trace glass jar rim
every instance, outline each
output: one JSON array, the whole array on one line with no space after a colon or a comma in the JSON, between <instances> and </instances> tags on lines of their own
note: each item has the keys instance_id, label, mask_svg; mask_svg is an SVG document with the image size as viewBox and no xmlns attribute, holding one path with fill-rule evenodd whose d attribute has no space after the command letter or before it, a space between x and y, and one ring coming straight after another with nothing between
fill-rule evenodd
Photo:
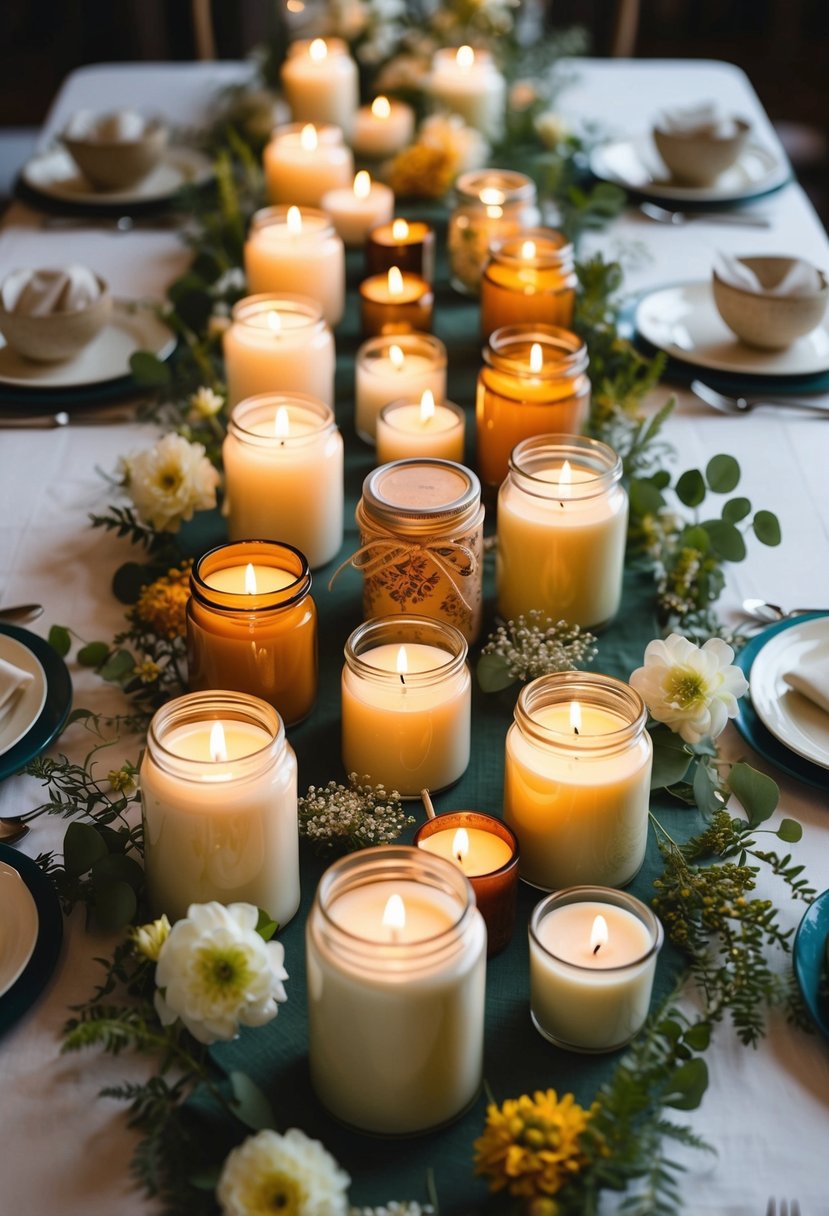
<instances>
[{"instance_id":1,"label":"glass jar rim","mask_svg":"<svg viewBox=\"0 0 829 1216\"><path fill-rule=\"evenodd\" d=\"M266 449L281 447L293 449L318 441L322 435L330 434L337 429L333 410L322 400L307 394L288 392L268 392L251 396L240 401L233 407L228 423L228 432L241 442ZM272 415L271 411L293 405L300 406L304 413L314 415L317 423L310 431L302 434L279 436L275 433L263 434L247 429L254 423L271 421Z\"/></svg>"},{"instance_id":2,"label":"glass jar rim","mask_svg":"<svg viewBox=\"0 0 829 1216\"><path fill-rule=\"evenodd\" d=\"M401 397L384 405L379 412L378 419L382 419L390 427L397 429L393 420L393 416L396 411L407 406L419 407L422 401L412 397ZM465 421L465 414L461 407L445 399L434 404L436 409L444 409L452 413L459 424ZM447 427L447 431L455 428Z\"/></svg>"},{"instance_id":3,"label":"glass jar rim","mask_svg":"<svg viewBox=\"0 0 829 1216\"><path fill-rule=\"evenodd\" d=\"M331 146L344 146L343 131L339 126L329 123L299 122L291 122L277 125L272 132L272 140L277 141L284 138L299 140L304 129L308 126L313 126L316 132L318 144L325 144Z\"/></svg>"},{"instance_id":4,"label":"glass jar rim","mask_svg":"<svg viewBox=\"0 0 829 1216\"><path fill-rule=\"evenodd\" d=\"M519 694L514 711L515 725L525 737L548 748L572 754L576 737L579 753L590 756L611 754L629 747L644 734L647 721L647 709L640 696L628 683L602 673L573 671L541 676L525 685ZM570 705L573 701L606 709L623 720L619 728L595 735L581 733L575 736L573 730L557 730L538 721L534 714L546 707L557 705Z\"/></svg>"},{"instance_id":5,"label":"glass jar rim","mask_svg":"<svg viewBox=\"0 0 829 1216\"><path fill-rule=\"evenodd\" d=\"M648 906L631 894L617 889L585 885L566 888L550 893L536 905L531 914L528 929L530 940L546 955L562 966L577 972L588 972L606 976L639 968L644 963L660 951L664 940L664 931L661 921ZM538 930L541 922L555 906L564 906L582 902L593 902L618 907L637 917L648 931L651 939L648 949L635 959L608 967L590 967L562 958L538 938Z\"/></svg>"},{"instance_id":6,"label":"glass jar rim","mask_svg":"<svg viewBox=\"0 0 829 1216\"><path fill-rule=\"evenodd\" d=\"M231 321L235 324L245 325L250 323L254 317L267 313L277 311L291 313L304 318L309 326L325 326L322 307L319 302L309 297L296 294L280 293L258 293L238 300L233 306L231 312Z\"/></svg>"},{"instance_id":7,"label":"glass jar rim","mask_svg":"<svg viewBox=\"0 0 829 1216\"><path fill-rule=\"evenodd\" d=\"M420 331L409 331L396 334L378 335L363 342L357 351L356 362L365 372L372 372L374 361L388 357L391 346L398 346L406 354L426 354L432 357L435 367L445 367L447 363L447 350L445 345L437 336Z\"/></svg>"},{"instance_id":8,"label":"glass jar rim","mask_svg":"<svg viewBox=\"0 0 829 1216\"><path fill-rule=\"evenodd\" d=\"M561 267L564 262L572 266L574 251L571 241L563 234L553 229L541 227L533 227L495 239L490 242L489 249L491 258L516 269L524 268L539 269ZM527 241L536 244L536 252L530 257L526 257L520 252ZM542 243L545 248L538 248Z\"/></svg>"},{"instance_id":9,"label":"glass jar rim","mask_svg":"<svg viewBox=\"0 0 829 1216\"><path fill-rule=\"evenodd\" d=\"M546 379L567 375L577 375L587 369L589 360L586 344L580 336L565 328L539 323L531 325L510 325L500 327L492 332L482 352L484 363L493 369L506 372L518 378ZM531 349L536 344L555 357L544 361L539 371L531 370L529 363Z\"/></svg>"},{"instance_id":10,"label":"glass jar rim","mask_svg":"<svg viewBox=\"0 0 829 1216\"><path fill-rule=\"evenodd\" d=\"M468 827L473 830L491 831L490 824L497 824L497 830L492 833L509 846L511 854L505 862L495 869L472 877L490 879L496 877L517 866L520 860L520 845L517 835L503 820L484 812L461 809L436 814L418 827L413 838L413 845L418 848L421 842L442 831L451 831L453 826ZM456 822L448 825L441 821L451 819Z\"/></svg>"},{"instance_id":11,"label":"glass jar rim","mask_svg":"<svg viewBox=\"0 0 829 1216\"><path fill-rule=\"evenodd\" d=\"M472 204L476 206L503 206L522 201L534 201L537 194L536 184L530 177L517 171L492 168L470 170L460 175L455 181L455 191L464 204ZM489 202L481 198L481 190L492 189L503 194L503 198Z\"/></svg>"},{"instance_id":12,"label":"glass jar rim","mask_svg":"<svg viewBox=\"0 0 829 1216\"><path fill-rule=\"evenodd\" d=\"M373 470L364 480L361 500L358 506L358 523L361 514L377 521L387 527L420 535L428 535L436 528L443 529L449 526L455 531L472 527L483 514L480 480L473 471L458 463L437 458L415 457L392 461ZM421 484L426 470L431 470L436 477L442 475L447 482L451 477L465 486L453 497L433 505L406 505L392 499L384 493L383 486L393 479Z\"/></svg>"},{"instance_id":13,"label":"glass jar rim","mask_svg":"<svg viewBox=\"0 0 829 1216\"><path fill-rule=\"evenodd\" d=\"M286 542L269 541L253 538L216 546L199 557L192 567L190 579L191 597L212 611L236 615L248 615L282 611L304 600L311 591L312 578L307 558L301 551ZM204 576L203 567L211 567L206 573L248 563L271 567L294 574L293 582L275 591L251 594L221 591L210 586Z\"/></svg>"},{"instance_id":14,"label":"glass jar rim","mask_svg":"<svg viewBox=\"0 0 829 1216\"><path fill-rule=\"evenodd\" d=\"M149 756L166 771L188 775L192 780L207 763L229 763L224 761L195 760L178 754L165 745L164 738L176 727L201 722L214 722L220 720L246 722L267 731L271 736L267 743L247 754L232 761L235 773L240 778L251 774L247 770L257 771L287 746L284 723L276 709L260 698L250 694L229 690L207 690L185 694L166 703L156 710L148 727L147 746Z\"/></svg>"},{"instance_id":15,"label":"glass jar rim","mask_svg":"<svg viewBox=\"0 0 829 1216\"><path fill-rule=\"evenodd\" d=\"M320 209L299 204L275 204L255 210L250 220L249 229L250 234L267 231L269 227L277 225L287 225L289 211L295 208L299 211L303 224L308 220L313 221L315 226L311 232L307 232L303 229L295 235L300 236L313 235L315 239L325 239L335 234L334 226L330 215Z\"/></svg>"},{"instance_id":16,"label":"glass jar rim","mask_svg":"<svg viewBox=\"0 0 829 1216\"><path fill-rule=\"evenodd\" d=\"M603 495L621 481L623 470L622 460L610 446L600 441L584 436L561 434L541 434L522 440L512 449L509 459L509 480L524 492L545 500L568 501L581 501ZM567 460L593 471L596 475L584 481L574 481L568 487L566 495L562 495L556 484L536 475L541 469L549 469L553 464L561 465Z\"/></svg>"},{"instance_id":17,"label":"glass jar rim","mask_svg":"<svg viewBox=\"0 0 829 1216\"><path fill-rule=\"evenodd\" d=\"M468 644L463 634L449 622L414 614L396 614L388 617L376 617L360 624L347 638L344 648L345 665L360 678L388 687L398 686L400 680L399 673L378 668L365 661L361 656L381 645L393 644L428 645L446 652L447 661L425 671L405 673L405 686L413 689L429 687L437 681L452 677L461 672L465 666L468 653Z\"/></svg>"}]
</instances>

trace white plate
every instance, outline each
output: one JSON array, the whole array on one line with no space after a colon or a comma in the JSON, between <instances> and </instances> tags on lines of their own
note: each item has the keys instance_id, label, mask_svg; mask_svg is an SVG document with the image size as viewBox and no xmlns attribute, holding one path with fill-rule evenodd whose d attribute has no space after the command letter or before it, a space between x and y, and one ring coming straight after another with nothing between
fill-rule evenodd
<instances>
[{"instance_id":1,"label":"white plate","mask_svg":"<svg viewBox=\"0 0 829 1216\"><path fill-rule=\"evenodd\" d=\"M22 179L29 188L47 197L90 207L109 207L115 205L134 205L156 203L170 199L182 186L204 184L212 175L212 165L208 157L194 149L174 146L168 149L163 159L146 178L128 189L107 191L94 190L82 175L67 151L61 147L56 147L35 156L25 164L21 172Z\"/></svg>"},{"instance_id":2,"label":"white plate","mask_svg":"<svg viewBox=\"0 0 829 1216\"><path fill-rule=\"evenodd\" d=\"M33 897L17 871L0 861L0 997L9 990L19 977L30 959L37 941L38 931L38 913Z\"/></svg>"},{"instance_id":3,"label":"white plate","mask_svg":"<svg viewBox=\"0 0 829 1216\"><path fill-rule=\"evenodd\" d=\"M116 299L110 322L96 337L73 358L57 363L36 363L19 356L8 347L0 335L0 384L37 389L64 389L90 386L130 375L129 359L138 350L150 351L162 360L168 358L175 346L175 337L149 306Z\"/></svg>"},{"instance_id":4,"label":"white plate","mask_svg":"<svg viewBox=\"0 0 829 1216\"><path fill-rule=\"evenodd\" d=\"M799 623L777 634L760 650L751 667L750 678L751 702L758 716L769 731L783 744L798 755L829 770L829 714L801 694L788 687L783 678L784 672L819 662L829 662L829 618L823 617Z\"/></svg>"},{"instance_id":5,"label":"white plate","mask_svg":"<svg viewBox=\"0 0 829 1216\"><path fill-rule=\"evenodd\" d=\"M646 135L633 139L621 139L596 147L590 157L590 169L596 177L657 199L670 199L692 203L720 203L744 201L781 187L791 176L789 165L767 148L757 143L749 142L736 162L708 186L689 186L673 181L658 155L650 137Z\"/></svg>"},{"instance_id":6,"label":"white plate","mask_svg":"<svg viewBox=\"0 0 829 1216\"><path fill-rule=\"evenodd\" d=\"M829 313L815 330L801 338L784 350L765 351L743 344L725 324L716 309L711 282L707 280L658 289L642 298L636 307L635 324L638 333L654 346L676 359L696 366L730 372L763 376L815 375L829 370Z\"/></svg>"},{"instance_id":7,"label":"white plate","mask_svg":"<svg viewBox=\"0 0 829 1216\"><path fill-rule=\"evenodd\" d=\"M26 735L41 714L47 696L47 680L43 667L32 651L11 636L0 634L0 658L32 675L33 679L19 691L10 710L4 715L0 714L0 756L7 751Z\"/></svg>"}]
</instances>

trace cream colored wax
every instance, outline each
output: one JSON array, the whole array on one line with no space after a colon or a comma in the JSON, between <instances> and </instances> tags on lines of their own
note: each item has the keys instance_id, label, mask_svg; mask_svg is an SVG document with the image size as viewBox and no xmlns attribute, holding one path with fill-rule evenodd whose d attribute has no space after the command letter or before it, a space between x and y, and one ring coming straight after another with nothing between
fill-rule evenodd
<instances>
[{"instance_id":1,"label":"cream colored wax","mask_svg":"<svg viewBox=\"0 0 829 1216\"><path fill-rule=\"evenodd\" d=\"M269 392L300 392L317 398L333 407L335 359L334 341L331 332L321 319L286 306L280 307L280 297L275 297L273 307L262 306L251 311L242 322L235 317L224 335L223 341L229 404L233 406L248 397Z\"/></svg>"},{"instance_id":2,"label":"cream colored wax","mask_svg":"<svg viewBox=\"0 0 829 1216\"><path fill-rule=\"evenodd\" d=\"M367 347L376 348L377 338L363 345L357 356L355 392L356 397L355 424L358 435L367 442L375 443L378 416L383 406L402 399L419 400L426 389L432 392L435 402L443 403L446 393L446 369L445 352L440 348L435 356L406 350L408 342L401 334L401 340L380 340L380 351L373 358L361 357Z\"/></svg>"},{"instance_id":3,"label":"cream colored wax","mask_svg":"<svg viewBox=\"0 0 829 1216\"><path fill-rule=\"evenodd\" d=\"M491 139L497 136L503 128L506 97L506 83L489 53L466 46L456 49L452 48L440 50L434 56L432 72L428 82L428 88L436 104L461 115L467 125L478 129Z\"/></svg>"},{"instance_id":4,"label":"cream colored wax","mask_svg":"<svg viewBox=\"0 0 829 1216\"><path fill-rule=\"evenodd\" d=\"M391 220L394 210L394 195L391 189L382 183L373 181L364 169L357 173L351 188L342 187L328 192L322 197L321 208L331 216L335 229L345 244L350 247L361 247L372 229Z\"/></svg>"},{"instance_id":5,"label":"cream colored wax","mask_svg":"<svg viewBox=\"0 0 829 1216\"><path fill-rule=\"evenodd\" d=\"M338 127L328 126L317 128L311 122L301 126L279 127L263 153L267 193L269 203L318 207L322 196L331 190L348 184L355 176L352 151L342 143L342 133Z\"/></svg>"},{"instance_id":6,"label":"cream colored wax","mask_svg":"<svg viewBox=\"0 0 829 1216\"><path fill-rule=\"evenodd\" d=\"M307 295L318 302L328 326L335 326L343 317L345 296L345 254L342 239L333 231L329 218L316 210L294 206L286 208L274 208L257 213L244 248L245 271L249 293L295 293Z\"/></svg>"},{"instance_id":7,"label":"cream colored wax","mask_svg":"<svg viewBox=\"0 0 829 1216\"><path fill-rule=\"evenodd\" d=\"M350 135L359 102L359 82L357 65L348 52L346 44L339 38L318 39L299 40L291 44L281 74L283 90L295 121L307 123L336 123Z\"/></svg>"},{"instance_id":8,"label":"cream colored wax","mask_svg":"<svg viewBox=\"0 0 829 1216\"><path fill-rule=\"evenodd\" d=\"M419 841L418 848L453 861L469 877L476 877L494 872L509 862L513 855L512 850L506 841L490 832L473 828L450 828L435 833Z\"/></svg>"},{"instance_id":9,"label":"cream colored wax","mask_svg":"<svg viewBox=\"0 0 829 1216\"><path fill-rule=\"evenodd\" d=\"M394 402L383 407L377 420L376 437L376 462L381 465L396 460L417 457L439 458L461 463L463 459L465 424L463 411L451 403L436 404L431 391L426 389L419 403L407 401Z\"/></svg>"}]
</instances>

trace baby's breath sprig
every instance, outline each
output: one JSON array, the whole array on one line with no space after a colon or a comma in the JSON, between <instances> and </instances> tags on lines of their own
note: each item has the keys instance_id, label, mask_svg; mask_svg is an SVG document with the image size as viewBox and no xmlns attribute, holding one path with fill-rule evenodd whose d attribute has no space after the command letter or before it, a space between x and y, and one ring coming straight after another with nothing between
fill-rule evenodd
<instances>
[{"instance_id":1,"label":"baby's breath sprig","mask_svg":"<svg viewBox=\"0 0 829 1216\"><path fill-rule=\"evenodd\" d=\"M370 786L368 777L350 773L347 787L332 780L323 788L310 786L305 796L298 799L299 834L309 839L318 851L326 853L346 853L373 846L390 843L397 839L405 827L415 823L415 818L404 813L399 793L395 791L387 792L383 785Z\"/></svg>"},{"instance_id":2,"label":"baby's breath sprig","mask_svg":"<svg viewBox=\"0 0 829 1216\"><path fill-rule=\"evenodd\" d=\"M499 691L518 681L525 682L543 675L580 669L597 655L596 638L592 634L564 621L553 622L543 611L534 609L528 613L499 626L489 637L482 650L477 667L477 675L480 686L486 693Z\"/></svg>"}]
</instances>

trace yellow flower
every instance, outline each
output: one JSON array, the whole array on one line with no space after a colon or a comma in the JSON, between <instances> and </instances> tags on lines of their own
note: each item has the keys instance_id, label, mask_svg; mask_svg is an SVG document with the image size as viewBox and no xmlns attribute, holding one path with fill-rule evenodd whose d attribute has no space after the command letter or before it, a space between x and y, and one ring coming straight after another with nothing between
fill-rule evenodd
<instances>
[{"instance_id":1,"label":"yellow flower","mask_svg":"<svg viewBox=\"0 0 829 1216\"><path fill-rule=\"evenodd\" d=\"M119 770L111 770L108 774L108 780L111 787L115 792L123 793L127 793L133 790L136 784L135 778L136 770L133 765L127 762Z\"/></svg>"},{"instance_id":2,"label":"yellow flower","mask_svg":"<svg viewBox=\"0 0 829 1216\"><path fill-rule=\"evenodd\" d=\"M182 567L170 569L166 575L159 578L142 590L134 610L134 616L138 623L146 626L159 636L171 640L185 635L186 623L186 607L189 596L189 583L191 562L187 562ZM138 674L144 677L139 670Z\"/></svg>"},{"instance_id":3,"label":"yellow flower","mask_svg":"<svg viewBox=\"0 0 829 1216\"><path fill-rule=\"evenodd\" d=\"M162 947L170 934L171 927L167 917L164 913L158 920L141 926L137 926L132 929L130 934L135 950L140 954L152 961L157 961Z\"/></svg>"},{"instance_id":4,"label":"yellow flower","mask_svg":"<svg viewBox=\"0 0 829 1216\"><path fill-rule=\"evenodd\" d=\"M404 150L397 156L392 164L389 176L389 184L396 195L440 198L449 190L455 178L457 165L455 159L446 148L419 144L414 144Z\"/></svg>"},{"instance_id":5,"label":"yellow flower","mask_svg":"<svg viewBox=\"0 0 829 1216\"><path fill-rule=\"evenodd\" d=\"M558 1098L555 1090L550 1089L504 1102L500 1108L492 1103L488 1108L484 1133L475 1143L475 1172L488 1177L490 1189L495 1192L508 1188L510 1194L527 1199L538 1199L554 1195L581 1170L587 1159L579 1141L594 1110L586 1110L577 1104L571 1093Z\"/></svg>"}]
</instances>

